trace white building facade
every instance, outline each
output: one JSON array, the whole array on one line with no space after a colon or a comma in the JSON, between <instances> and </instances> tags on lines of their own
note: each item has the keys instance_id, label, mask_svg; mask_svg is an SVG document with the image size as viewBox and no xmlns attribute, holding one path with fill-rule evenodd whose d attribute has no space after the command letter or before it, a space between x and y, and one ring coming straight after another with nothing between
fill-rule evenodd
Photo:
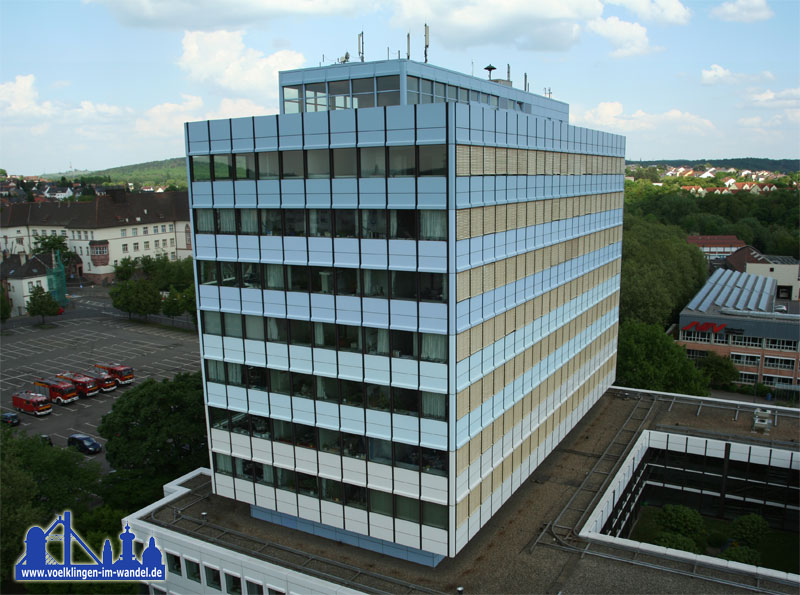
<instances>
[{"instance_id":1,"label":"white building facade","mask_svg":"<svg viewBox=\"0 0 800 595\"><path fill-rule=\"evenodd\" d=\"M280 73L282 114L188 123L186 130L198 302L214 493L249 504L252 517L428 565L457 554L612 384L615 376L624 177L624 137L569 125L567 104L407 59L306 69Z\"/></svg>"}]
</instances>

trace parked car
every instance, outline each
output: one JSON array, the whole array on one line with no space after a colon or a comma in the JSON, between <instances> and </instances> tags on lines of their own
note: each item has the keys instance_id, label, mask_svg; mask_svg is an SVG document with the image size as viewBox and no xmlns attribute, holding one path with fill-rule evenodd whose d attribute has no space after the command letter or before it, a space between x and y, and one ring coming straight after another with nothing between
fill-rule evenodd
<instances>
[{"instance_id":1,"label":"parked car","mask_svg":"<svg viewBox=\"0 0 800 595\"><path fill-rule=\"evenodd\" d=\"M17 414L12 412L2 413L2 420L1 418L2 423L11 426L16 426L20 424L20 420Z\"/></svg>"},{"instance_id":2,"label":"parked car","mask_svg":"<svg viewBox=\"0 0 800 595\"><path fill-rule=\"evenodd\" d=\"M68 437L67 443L69 447L74 447L86 454L96 454L102 451L102 446L90 436L83 434L73 434Z\"/></svg>"},{"instance_id":3,"label":"parked car","mask_svg":"<svg viewBox=\"0 0 800 595\"><path fill-rule=\"evenodd\" d=\"M53 446L53 443L51 437L47 434L40 434L39 436L42 442L47 445L49 446Z\"/></svg>"}]
</instances>

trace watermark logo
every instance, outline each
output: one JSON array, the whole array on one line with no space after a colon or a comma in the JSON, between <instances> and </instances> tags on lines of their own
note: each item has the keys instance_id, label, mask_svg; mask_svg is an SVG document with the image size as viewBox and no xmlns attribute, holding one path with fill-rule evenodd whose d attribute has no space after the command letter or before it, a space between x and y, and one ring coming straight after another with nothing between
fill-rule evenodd
<instances>
[{"instance_id":1,"label":"watermark logo","mask_svg":"<svg viewBox=\"0 0 800 595\"><path fill-rule=\"evenodd\" d=\"M134 555L134 542L135 536L128 524L120 535L121 555L114 560L110 540L106 538L101 560L71 527L71 511L66 511L46 529L36 526L31 527L26 534L25 543L25 552L15 566L15 581L71 581L80 580L103 581L159 581L165 579L165 569L162 552L155 546L155 539L151 537L148 545L142 553L141 560ZM72 563L72 551L73 541L93 560L86 563ZM62 542L62 561L58 561L46 550L49 542Z\"/></svg>"}]
</instances>

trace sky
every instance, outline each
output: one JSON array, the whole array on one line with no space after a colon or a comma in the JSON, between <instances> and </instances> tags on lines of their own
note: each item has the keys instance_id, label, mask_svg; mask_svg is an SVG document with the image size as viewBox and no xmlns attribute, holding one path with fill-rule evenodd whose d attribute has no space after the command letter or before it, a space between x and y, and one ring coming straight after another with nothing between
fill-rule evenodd
<instances>
[{"instance_id":1,"label":"sky","mask_svg":"<svg viewBox=\"0 0 800 595\"><path fill-rule=\"evenodd\" d=\"M487 64L496 65L495 78L504 77L509 64L515 87L522 88L524 73L534 94L550 89L553 98L570 104L570 123L627 136L627 159L712 159L742 157L800 158L800 0L233 0L0 0L0 167L12 174L33 175L71 170L95 170L185 155L182 123L195 120L278 113L277 71L328 64L347 53L357 57L357 34L364 31L366 61L406 55L406 34L411 33L411 60L423 61L424 23L430 25L429 63L484 78Z\"/></svg>"}]
</instances>

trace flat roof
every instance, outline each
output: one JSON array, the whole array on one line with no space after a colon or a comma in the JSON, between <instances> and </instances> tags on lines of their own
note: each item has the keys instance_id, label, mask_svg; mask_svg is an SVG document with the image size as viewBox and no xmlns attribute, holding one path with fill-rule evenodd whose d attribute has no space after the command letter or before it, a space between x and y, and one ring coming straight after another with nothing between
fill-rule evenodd
<instances>
[{"instance_id":1,"label":"flat roof","mask_svg":"<svg viewBox=\"0 0 800 595\"><path fill-rule=\"evenodd\" d=\"M796 593L796 587L732 571L705 568L678 560L624 550L578 538L578 532L642 430L667 428L671 431L797 450L800 433L800 410L772 407L776 423L767 436L751 433L753 411L769 404L693 397L612 387L455 558L447 558L434 569L251 518L248 505L211 494L210 478L206 475L195 476L182 484L192 492L157 508L142 520L267 561L299 569L355 589L377 592L453 592L462 585L467 593L583 592L588 593L644 592L725 593L740 590ZM203 523L200 513L207 512L207 520Z\"/></svg>"}]
</instances>

